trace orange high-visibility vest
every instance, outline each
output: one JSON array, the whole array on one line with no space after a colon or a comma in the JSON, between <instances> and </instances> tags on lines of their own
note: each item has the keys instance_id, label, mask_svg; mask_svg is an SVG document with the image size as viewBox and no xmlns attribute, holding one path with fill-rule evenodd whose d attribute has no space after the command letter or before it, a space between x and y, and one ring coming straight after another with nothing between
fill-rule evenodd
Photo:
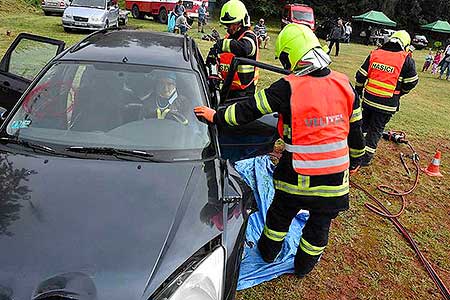
<instances>
[{"instance_id":1,"label":"orange high-visibility vest","mask_svg":"<svg viewBox=\"0 0 450 300\"><path fill-rule=\"evenodd\" d=\"M293 169L299 174L312 176L332 174L342 172L349 168L349 149L347 143L347 138L350 128L349 120L352 114L355 95L347 77L340 73L332 71L329 75L324 77L302 76L290 75L285 78L290 84L292 94L290 99L292 140L292 144L286 144L286 150L292 153L293 159ZM278 126L279 134L283 137L283 119L280 117Z\"/></svg>"},{"instance_id":2,"label":"orange high-visibility vest","mask_svg":"<svg viewBox=\"0 0 450 300\"><path fill-rule=\"evenodd\" d=\"M403 51L395 52L388 51L381 49L373 50L370 55L368 71L368 81L365 87L365 91L375 96L383 98L391 98L395 94L400 94L400 91L396 89L401 70L408 55L408 52Z\"/></svg>"},{"instance_id":3,"label":"orange high-visibility vest","mask_svg":"<svg viewBox=\"0 0 450 300\"><path fill-rule=\"evenodd\" d=\"M257 84L259 76L259 69L253 66L249 65L239 65L237 70L234 75L232 84L230 88L232 90L244 90L248 87L254 82L255 86ZM221 76L223 80L227 77L231 63L235 55L230 52L224 52L219 55L219 65L220 63L219 69ZM253 77L250 82L246 84L242 84L240 78L239 74L243 75L244 74L253 73ZM250 33L256 36L253 31L247 30L240 35L237 40L241 40L245 35L246 33ZM256 53L256 60L259 60L259 48L257 42L257 37L255 41ZM226 39L230 36L227 34L224 39Z\"/></svg>"}]
</instances>

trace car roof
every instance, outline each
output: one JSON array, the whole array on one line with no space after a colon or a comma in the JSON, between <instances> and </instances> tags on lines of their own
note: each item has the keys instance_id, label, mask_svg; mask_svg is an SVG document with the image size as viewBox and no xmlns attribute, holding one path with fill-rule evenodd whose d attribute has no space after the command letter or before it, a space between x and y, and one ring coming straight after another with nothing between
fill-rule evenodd
<instances>
[{"instance_id":1,"label":"car roof","mask_svg":"<svg viewBox=\"0 0 450 300\"><path fill-rule=\"evenodd\" d=\"M103 30L92 34L70 48L60 56L57 60L93 61L97 62L128 63L132 64L151 65L173 68L192 69L189 47L192 43L191 39L183 35L139 30Z\"/></svg>"}]
</instances>

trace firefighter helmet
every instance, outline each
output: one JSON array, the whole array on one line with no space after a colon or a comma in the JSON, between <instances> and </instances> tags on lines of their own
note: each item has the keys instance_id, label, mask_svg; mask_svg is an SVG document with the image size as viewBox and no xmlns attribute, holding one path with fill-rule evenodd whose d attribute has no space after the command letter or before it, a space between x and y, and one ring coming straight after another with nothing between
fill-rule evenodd
<instances>
[{"instance_id":1,"label":"firefighter helmet","mask_svg":"<svg viewBox=\"0 0 450 300\"><path fill-rule=\"evenodd\" d=\"M411 42L411 38L408 32L404 30L401 30L394 32L389 39L389 42L399 43L403 50L407 50L407 48L410 44Z\"/></svg>"},{"instance_id":2,"label":"firefighter helmet","mask_svg":"<svg viewBox=\"0 0 450 300\"><path fill-rule=\"evenodd\" d=\"M280 56L283 52L287 53L289 59L290 65L291 70L295 69L299 61L301 61L305 54L306 54L311 50L315 48L321 48L321 44L315 35L309 27L304 25L291 23L285 26L278 36L275 47L275 54L276 58L280 58Z\"/></svg>"},{"instance_id":3,"label":"firefighter helmet","mask_svg":"<svg viewBox=\"0 0 450 300\"><path fill-rule=\"evenodd\" d=\"M238 0L230 0L223 5L221 10L220 21L223 24L233 24L237 23L242 22L243 26L250 27L250 18L244 3Z\"/></svg>"}]
</instances>

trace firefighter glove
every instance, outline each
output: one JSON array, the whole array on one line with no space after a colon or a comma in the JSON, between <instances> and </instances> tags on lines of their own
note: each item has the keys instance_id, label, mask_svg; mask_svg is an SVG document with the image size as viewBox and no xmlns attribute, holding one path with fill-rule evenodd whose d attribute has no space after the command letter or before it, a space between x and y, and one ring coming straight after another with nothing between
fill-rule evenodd
<instances>
[{"instance_id":1,"label":"firefighter glove","mask_svg":"<svg viewBox=\"0 0 450 300\"><path fill-rule=\"evenodd\" d=\"M199 106L194 108L194 112L196 115L198 117L206 119L209 123L214 123L214 116L216 113L216 111L215 110L205 106Z\"/></svg>"}]
</instances>

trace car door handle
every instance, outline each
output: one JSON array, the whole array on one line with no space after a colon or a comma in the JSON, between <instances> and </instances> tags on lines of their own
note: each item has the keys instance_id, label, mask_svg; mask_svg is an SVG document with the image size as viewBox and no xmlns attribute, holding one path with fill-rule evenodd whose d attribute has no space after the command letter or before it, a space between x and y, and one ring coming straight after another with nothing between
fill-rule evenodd
<instances>
[{"instance_id":1,"label":"car door handle","mask_svg":"<svg viewBox=\"0 0 450 300\"><path fill-rule=\"evenodd\" d=\"M8 81L4 81L3 84L4 86L9 87L10 87L10 83Z\"/></svg>"}]
</instances>

